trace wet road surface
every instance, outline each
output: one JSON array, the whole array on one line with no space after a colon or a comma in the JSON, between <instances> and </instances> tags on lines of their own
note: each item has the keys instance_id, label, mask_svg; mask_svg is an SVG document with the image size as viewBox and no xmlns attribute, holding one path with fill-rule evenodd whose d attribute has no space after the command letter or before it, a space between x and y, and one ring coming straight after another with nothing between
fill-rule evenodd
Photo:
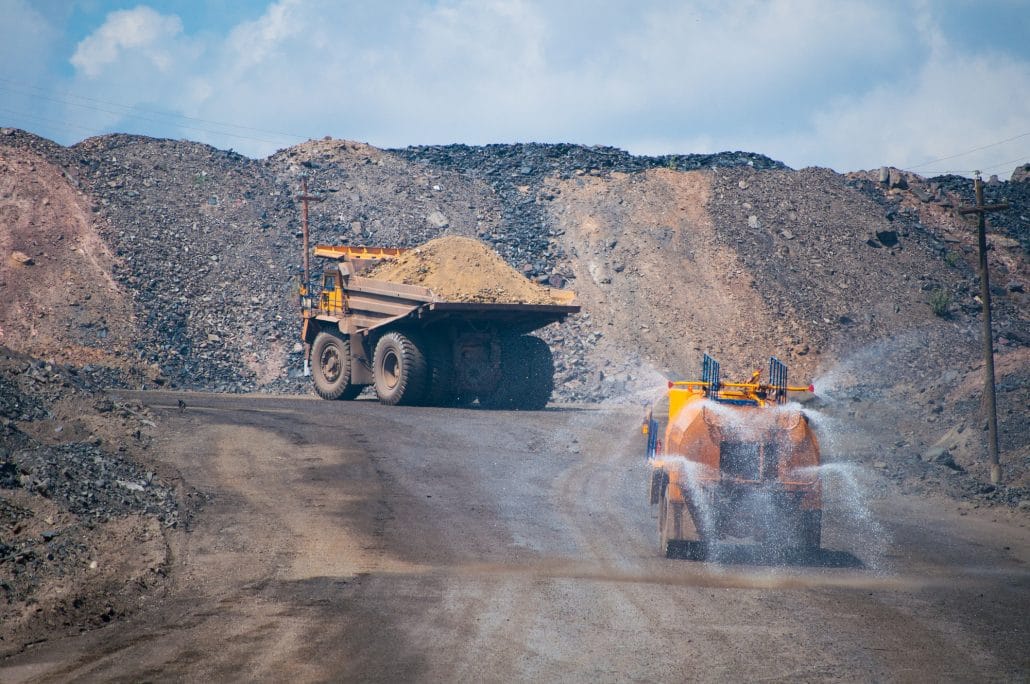
<instances>
[{"instance_id":1,"label":"wet road surface","mask_svg":"<svg viewBox=\"0 0 1030 684\"><path fill-rule=\"evenodd\" d=\"M885 494L874 474L843 466L828 474L822 552L811 558L775 560L746 547L730 547L711 563L662 558L658 552L655 512L648 504L638 411L582 406L521 413L452 409L383 407L371 401L327 402L301 398L152 393L130 393L156 412L163 432L153 450L209 499L189 533L172 534L172 586L128 620L81 636L51 640L0 663L0 681L120 680L377 681L577 681L792 680L1010 681L1030 677L1030 535L1017 517L961 515L934 502Z\"/></svg>"}]
</instances>

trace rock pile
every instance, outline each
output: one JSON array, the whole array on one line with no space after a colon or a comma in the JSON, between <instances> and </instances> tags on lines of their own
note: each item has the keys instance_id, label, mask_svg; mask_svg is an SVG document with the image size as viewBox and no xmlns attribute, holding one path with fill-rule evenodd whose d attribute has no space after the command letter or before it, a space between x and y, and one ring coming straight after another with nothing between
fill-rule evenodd
<instances>
[{"instance_id":1,"label":"rock pile","mask_svg":"<svg viewBox=\"0 0 1030 684\"><path fill-rule=\"evenodd\" d=\"M554 179L602 179L654 169L705 169L720 179L711 207L713 219L724 225L727 244L742 250L746 267L762 271L793 259L814 243L795 223L818 227L813 236L830 236L860 223L862 245L840 249L866 251L874 259L908 254L904 247L920 240L949 260L949 243L925 228L933 223L903 196L926 208L953 194L952 188L968 193L968 182L941 177L922 184L917 177L900 175L894 189L871 178L848 181L871 201L861 208L838 192L825 194L825 205L792 206L782 193L786 183L839 183L829 172L786 173L782 164L753 153L636 157L612 148L557 145L424 146L383 152L365 145L336 140L311 141L257 162L199 144L117 135L91 139L68 149L14 130L0 139L1 144L27 147L59 164L69 182L92 197L103 235L121 261L115 268L116 279L133 293L138 326L136 354L161 370L167 385L238 392L258 388L304 392L307 386L287 380L286 369L299 367L293 291L299 263L297 193L301 174L325 201L312 206L312 236L318 242L412 247L445 233L481 238L531 281L565 287L575 276L565 229L548 211L556 200ZM851 278L834 266L840 257L826 252L815 269L810 262L799 274L810 276L807 284L776 278L763 291L777 310L799 314L831 336L839 325L863 324L868 313L808 306L827 299L823 276L835 270L836 291ZM1028 231L1020 182L987 184L988 199L1016 194L1012 209L1004 216L1006 236L1026 248ZM973 306L972 273L958 268L965 285L931 272L916 275L923 298L938 289L951 294L957 311ZM573 335L548 330L559 348L558 368L568 370L583 360L584 341L604 332L582 317ZM995 284L1009 293L1025 289L1017 274L1001 273ZM608 394L589 382L581 393L556 395L565 398L600 398ZM819 337L790 343L798 348L826 342ZM881 316L876 332L887 328L892 316ZM1021 340L1022 331L1013 329L1006 339Z\"/></svg>"},{"instance_id":2,"label":"rock pile","mask_svg":"<svg viewBox=\"0 0 1030 684\"><path fill-rule=\"evenodd\" d=\"M238 391L254 388L267 372L265 366L282 365L286 343L296 333L290 316L291 261L287 256L293 245L279 218L293 207L287 189L277 187L265 165L202 145L119 136L91 139L74 147L107 221L102 233L122 262L115 270L116 279L134 293L141 336L136 348L145 362L157 365L172 386Z\"/></svg>"},{"instance_id":3,"label":"rock pile","mask_svg":"<svg viewBox=\"0 0 1030 684\"><path fill-rule=\"evenodd\" d=\"M745 166L758 169L788 168L783 164L760 154L737 152L697 155L634 156L616 147L527 143L517 144L415 146L387 151L402 158L460 174L485 183L496 195L501 208L500 220L494 228L482 228L477 235L489 243L510 263L530 277L560 288L572 273L564 252L555 238L561 234L562 228L550 224L540 199L549 199L543 185L548 178L598 177L614 173L635 173L654 168L685 170Z\"/></svg>"},{"instance_id":4,"label":"rock pile","mask_svg":"<svg viewBox=\"0 0 1030 684\"><path fill-rule=\"evenodd\" d=\"M132 345L136 339L130 295L113 284L111 274L113 259L110 250L98 236L90 199L71 184L65 171L42 155L30 150L0 146L0 288L5 298L0 310L0 344L66 363L82 365L94 362L126 370L133 365Z\"/></svg>"},{"instance_id":5,"label":"rock pile","mask_svg":"<svg viewBox=\"0 0 1030 684\"><path fill-rule=\"evenodd\" d=\"M30 604L48 607L47 615L63 614L64 627L104 623L125 607L99 589L97 579L107 575L107 567L89 577L105 554L125 551L102 546L110 531L156 530L145 534L158 553L144 571L154 583L162 578L164 546L159 530L181 525L186 517L179 495L161 477L140 464L140 454L149 447L152 422L142 405L114 402L101 392L90 374L71 366L55 365L0 348L0 594L5 599L0 606L0 636L7 638L16 631L25 639L36 630L53 630L53 625L35 624ZM54 591L54 582L71 581L75 589Z\"/></svg>"},{"instance_id":6,"label":"rock pile","mask_svg":"<svg viewBox=\"0 0 1030 684\"><path fill-rule=\"evenodd\" d=\"M955 176L941 176L927 179L911 174L907 174L905 189L890 189L872 181L867 173L849 174L849 184L877 203L888 223L885 235L894 238L911 234L921 235L926 243L932 262L943 264L944 268L929 271L923 267L917 277L924 292L941 296L947 303L944 313L949 317L976 316L980 313L978 263L975 220L960 218L955 209L976 205L971 179ZM1022 314L1028 304L1027 293L1030 288L1030 272L1026 265L1026 257L1030 252L1030 213L1025 209L1030 203L1030 183L989 181L984 183L985 204L1009 203L1009 209L990 213L987 218L989 250L988 255L993 305L995 311L994 330L998 344L1009 349L1030 346L1030 334ZM880 246L875 233L869 242L873 246Z\"/></svg>"},{"instance_id":7,"label":"rock pile","mask_svg":"<svg viewBox=\"0 0 1030 684\"><path fill-rule=\"evenodd\" d=\"M988 225L993 226L995 232L1018 241L1024 252L1030 254L1030 214L1025 210L1030 202L1030 175L1021 175L1018 168L1013 174L1013 181L984 182L984 200L986 204L1009 203L1009 209L988 214ZM972 182L967 178L951 175L926 179L926 187L932 198L938 198L941 203L966 206L975 206L975 199Z\"/></svg>"},{"instance_id":8,"label":"rock pile","mask_svg":"<svg viewBox=\"0 0 1030 684\"><path fill-rule=\"evenodd\" d=\"M33 151L61 167L68 183L91 198L101 233L117 259L114 279L132 293L137 325L135 352L145 365L160 370L159 385L222 391L309 391L308 383L296 376L302 363L296 348L295 288L300 265L298 193L302 174L322 202L311 206L313 242L413 247L444 234L476 237L488 243L512 266L530 279L552 287L566 286L573 275L570 260L560 242L562 228L553 224L542 209L538 192L549 175L596 177L651 168L693 168L741 165L772 169L783 166L760 155L740 153L639 158L611 148L564 145L521 145L420 147L385 152L361 144L335 140L311 141L258 161L196 143L117 135L97 137L67 148L12 129L0 138L0 144ZM582 363L581 341L595 332L584 330L565 337L557 357L558 368L568 371ZM566 395L559 386L558 398L598 398L588 390ZM551 329L552 343L563 340Z\"/></svg>"},{"instance_id":9,"label":"rock pile","mask_svg":"<svg viewBox=\"0 0 1030 684\"><path fill-rule=\"evenodd\" d=\"M788 167L761 154L732 152L704 155L635 156L613 147L531 143L523 144L418 146L387 151L393 155L445 173L457 173L486 185L499 206L499 214L492 224L479 224L475 235L496 250L508 263L536 282L550 286L575 288L573 258L565 245L566 227L555 221L548 208L555 199L553 179L603 179L615 174L638 174L649 169L696 170L742 167L766 170ZM651 377L640 369L650 365L628 349L625 358L606 360L601 366L589 353L606 332L605 325L586 311L558 326L550 326L536 333L548 341L555 353L556 381L555 398L567 401L593 401L624 396L636 378Z\"/></svg>"},{"instance_id":10,"label":"rock pile","mask_svg":"<svg viewBox=\"0 0 1030 684\"><path fill-rule=\"evenodd\" d=\"M926 335L922 348L950 353L924 353L913 363L884 366L891 381L912 382L942 366L973 367L979 327L978 279L972 230L953 209L972 202L971 182L954 176L926 179L894 169L842 176L820 169L790 170L769 158L749 153L638 157L611 148L556 145L427 146L385 151L343 140L315 140L255 161L196 143L107 135L66 148L18 131L4 131L0 146L31 151L58 167L64 182L84 196L100 233L115 256L114 279L132 299L136 330L129 353L162 376L121 374L119 382L226 391L311 391L301 369L294 294L300 265L298 201L301 179L324 201L311 204L311 238L317 243L414 247L444 235L475 238L489 245L508 265L539 285L569 287L588 303L581 314L539 332L555 349L559 401L625 399L661 385L660 373L691 374L701 351L715 351L729 370L747 369L759 353L783 353L794 373L817 375L833 362L868 346L877 348L909 335ZM1030 187L1017 172L1011 181L986 182L987 202L1010 201L1011 210L990 216L992 285L998 353L1017 353L1030 345L1026 309ZM54 308L37 307L58 340L100 346L120 317L95 308L96 295L71 318ZM944 398L939 387L935 405L920 404L919 416L945 421L958 400ZM35 265L17 264L18 275L42 273L53 265L42 247L22 251ZM936 438L925 425L906 427L913 450L929 446ZM1012 435L1024 424L1022 407L1003 419ZM117 371L97 362L88 374L116 379ZM943 414L928 413L946 400L949 407Z\"/></svg>"}]
</instances>

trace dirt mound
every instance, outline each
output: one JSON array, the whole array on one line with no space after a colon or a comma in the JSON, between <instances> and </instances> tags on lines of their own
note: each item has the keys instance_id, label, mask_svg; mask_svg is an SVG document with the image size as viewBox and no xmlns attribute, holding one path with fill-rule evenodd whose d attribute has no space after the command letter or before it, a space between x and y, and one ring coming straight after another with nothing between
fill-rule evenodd
<instances>
[{"instance_id":1,"label":"dirt mound","mask_svg":"<svg viewBox=\"0 0 1030 684\"><path fill-rule=\"evenodd\" d=\"M474 236L492 233L500 223L500 211L489 187L456 171L446 171L412 163L362 143L325 138L285 149L268 158L266 166L271 169L288 196L298 194L302 174L306 177L309 190L324 200L312 206L312 240L325 243L360 243L399 247L414 247L443 234ZM291 205L279 221L298 226L299 209ZM299 253L294 242L293 254Z\"/></svg>"},{"instance_id":2,"label":"dirt mound","mask_svg":"<svg viewBox=\"0 0 1030 684\"><path fill-rule=\"evenodd\" d=\"M70 363L125 366L136 337L131 299L112 277L115 259L96 231L90 200L75 187L73 179L60 168L32 151L0 147L0 288L4 293L4 302L0 309L0 343L13 349Z\"/></svg>"},{"instance_id":3,"label":"dirt mound","mask_svg":"<svg viewBox=\"0 0 1030 684\"><path fill-rule=\"evenodd\" d=\"M742 274L732 246L720 244L719 232L709 212L713 178L711 172L652 169L639 174L613 174L607 178L579 178L553 184L552 219L564 228L567 251L576 255L572 260L577 292L603 333L586 353L610 378L622 378L626 391L656 382L640 366L652 365L665 372L680 374L693 372L703 349L717 355L729 365L749 367L769 350L784 353L775 317L763 306L750 275ZM637 350L645 359L626 358L621 349ZM590 339L589 330L575 336Z\"/></svg>"},{"instance_id":4,"label":"dirt mound","mask_svg":"<svg viewBox=\"0 0 1030 684\"><path fill-rule=\"evenodd\" d=\"M823 169L756 171L742 168L685 172L655 169L640 173L553 179L539 194L560 231L584 314L546 333L555 348L581 347L577 363L558 370L557 382L567 393L647 398L662 382L662 376L695 376L703 350L721 360L726 377L742 378L776 354L790 366L791 378L827 387L822 410L841 419L848 431L829 441L841 450L831 456L875 464L890 477L920 491L942 491L978 500L1019 502L1027 482L1025 392L1020 387L1025 361L998 373L999 431L1009 489L981 485L987 477L979 408L983 383L978 372L963 392L952 391L966 370L976 368L979 347L978 288L965 250L929 210L909 209L907 196L886 195ZM1009 248L996 234L991 265L1016 285L994 292L999 353L1021 345L1026 331L1022 257L1015 239ZM952 433L974 435L973 443L952 449L956 464L923 458L931 446ZM936 292L948 292L951 311L936 315L929 299Z\"/></svg>"},{"instance_id":5,"label":"dirt mound","mask_svg":"<svg viewBox=\"0 0 1030 684\"><path fill-rule=\"evenodd\" d=\"M353 164L355 159L360 159L361 163L374 164L381 164L388 154L365 143L327 137L319 140L311 140L294 146L283 152L278 153L289 159L291 165L299 165L312 168L325 164Z\"/></svg>"},{"instance_id":6,"label":"dirt mound","mask_svg":"<svg viewBox=\"0 0 1030 684\"><path fill-rule=\"evenodd\" d=\"M368 273L370 278L426 287L445 300L459 302L544 304L557 303L548 290L530 281L506 263L485 244L475 239L457 236L445 236L431 240L425 244L401 255L397 260L383 263Z\"/></svg>"}]
</instances>

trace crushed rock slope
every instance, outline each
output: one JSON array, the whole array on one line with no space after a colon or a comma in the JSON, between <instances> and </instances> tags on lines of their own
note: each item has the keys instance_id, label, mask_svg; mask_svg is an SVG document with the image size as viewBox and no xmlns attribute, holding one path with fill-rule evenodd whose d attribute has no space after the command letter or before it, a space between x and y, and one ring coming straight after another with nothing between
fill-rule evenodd
<instances>
[{"instance_id":1,"label":"crushed rock slope","mask_svg":"<svg viewBox=\"0 0 1030 684\"><path fill-rule=\"evenodd\" d=\"M794 170L750 152L639 158L611 148L553 145L428 146L389 151L341 140L310 141L258 161L196 143L119 135L94 138L68 148L7 128L0 137L0 149L32 152L60 171L94 214L90 223L112 255L114 282L133 302L121 333L136 339L129 355L162 372L158 381L181 387L230 391L310 391L301 377L294 296L300 262L298 193L302 176L324 201L311 206L313 242L413 247L441 235L472 236L485 242L517 270L538 283L578 290L584 313L540 332L555 348L559 400L648 399L666 375L693 375L702 350L720 356L728 375L744 375L773 353L790 363L793 378L822 380L862 409L838 408L883 433L882 425L902 426L890 444L875 442L861 449L869 460L892 453L901 478L944 464L920 460L945 435L979 428L969 409L979 401L979 316L975 242L954 207L971 201L968 179L931 179L891 172L889 183L878 183L876 172L839 175L825 169ZM1003 444L1016 474L1028 471L1025 350L1030 344L1027 300L1028 182L988 183L988 202L1007 197L1014 207L992 218L991 257ZM953 464L979 477L980 441L948 451ZM944 315L935 315L931 303L936 297Z\"/></svg>"}]
</instances>

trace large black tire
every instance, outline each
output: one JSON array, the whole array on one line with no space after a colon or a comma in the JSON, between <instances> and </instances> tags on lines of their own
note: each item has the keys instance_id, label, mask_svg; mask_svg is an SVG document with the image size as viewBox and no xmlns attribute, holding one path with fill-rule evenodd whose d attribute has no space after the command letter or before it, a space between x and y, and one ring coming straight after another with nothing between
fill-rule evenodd
<instances>
[{"instance_id":1,"label":"large black tire","mask_svg":"<svg viewBox=\"0 0 1030 684\"><path fill-rule=\"evenodd\" d=\"M660 545L660 550L663 556L670 557L674 555L673 533L674 527L674 522L672 519L672 513L666 490L663 486L659 501L658 526Z\"/></svg>"},{"instance_id":2,"label":"large black tire","mask_svg":"<svg viewBox=\"0 0 1030 684\"><path fill-rule=\"evenodd\" d=\"M519 393L515 403L517 408L527 410L541 410L545 408L550 399L554 389L554 362L552 353L546 342L536 336L523 336L517 338L519 347L517 355L518 365L515 371Z\"/></svg>"},{"instance_id":3,"label":"large black tire","mask_svg":"<svg viewBox=\"0 0 1030 684\"><path fill-rule=\"evenodd\" d=\"M447 339L441 335L436 335L428 338L426 342L426 355L428 367L427 387L423 404L431 406L447 406L454 405L458 399L455 387L455 372L453 356L453 351Z\"/></svg>"},{"instance_id":4,"label":"large black tire","mask_svg":"<svg viewBox=\"0 0 1030 684\"><path fill-rule=\"evenodd\" d=\"M652 505L660 502L660 497L666 482L666 475L664 470L656 468L651 471L649 487L649 501Z\"/></svg>"},{"instance_id":5,"label":"large black tire","mask_svg":"<svg viewBox=\"0 0 1030 684\"><path fill-rule=\"evenodd\" d=\"M387 405L415 405L421 402L425 395L428 374L425 354L419 341L413 336L398 332L389 332L382 336L376 346L373 361L374 385L380 402Z\"/></svg>"},{"instance_id":6,"label":"large black tire","mask_svg":"<svg viewBox=\"0 0 1030 684\"><path fill-rule=\"evenodd\" d=\"M811 552L818 551L821 545L821 510L802 510L800 513L799 536L800 547L807 552Z\"/></svg>"},{"instance_id":7,"label":"large black tire","mask_svg":"<svg viewBox=\"0 0 1030 684\"><path fill-rule=\"evenodd\" d=\"M679 558L698 561L706 560L708 556L708 544L702 540L690 540L681 538L684 522L684 516L691 514L685 502L675 502L669 501L667 487L663 486L659 500L659 532L661 553L668 558Z\"/></svg>"},{"instance_id":8,"label":"large black tire","mask_svg":"<svg viewBox=\"0 0 1030 684\"><path fill-rule=\"evenodd\" d=\"M323 399L332 400L349 400L355 398L362 390L363 386L350 384L351 366L351 359L349 339L331 331L322 331L317 334L311 349L311 373L316 393Z\"/></svg>"},{"instance_id":9,"label":"large black tire","mask_svg":"<svg viewBox=\"0 0 1030 684\"><path fill-rule=\"evenodd\" d=\"M546 407L554 388L554 364L552 352L545 341L533 336L504 337L501 342L501 358L502 380L495 392L488 396L480 398L480 403L488 408L503 409L540 410Z\"/></svg>"},{"instance_id":10,"label":"large black tire","mask_svg":"<svg viewBox=\"0 0 1030 684\"><path fill-rule=\"evenodd\" d=\"M365 389L366 385L362 385L348 384L347 386L339 398L341 400L350 401L356 399L361 393Z\"/></svg>"}]
</instances>

